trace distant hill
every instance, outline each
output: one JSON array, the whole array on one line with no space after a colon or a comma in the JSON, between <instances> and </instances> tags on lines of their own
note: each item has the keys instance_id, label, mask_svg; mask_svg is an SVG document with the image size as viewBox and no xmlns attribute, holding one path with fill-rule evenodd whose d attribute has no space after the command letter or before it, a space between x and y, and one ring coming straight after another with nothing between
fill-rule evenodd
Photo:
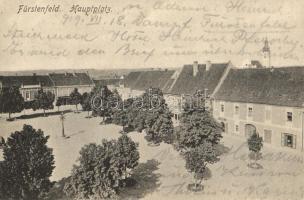
<instances>
[{"instance_id":1,"label":"distant hill","mask_svg":"<svg viewBox=\"0 0 304 200\"><path fill-rule=\"evenodd\" d=\"M85 72L89 73L90 76L95 79L110 78L117 76L127 75L129 73L133 71L145 71L160 70L158 69L164 70L164 68L132 68L128 69L70 69L50 70L34 70L14 71L0 71L0 75L4 76L19 75L31 75L35 73L38 75L46 75L49 73L60 73L71 72L69 73L76 72Z\"/></svg>"}]
</instances>

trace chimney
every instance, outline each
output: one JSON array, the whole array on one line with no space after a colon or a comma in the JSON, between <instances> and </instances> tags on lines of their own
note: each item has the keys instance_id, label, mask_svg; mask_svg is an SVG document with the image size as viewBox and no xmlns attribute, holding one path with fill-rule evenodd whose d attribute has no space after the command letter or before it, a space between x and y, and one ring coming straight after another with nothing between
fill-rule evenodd
<instances>
[{"instance_id":1,"label":"chimney","mask_svg":"<svg viewBox=\"0 0 304 200\"><path fill-rule=\"evenodd\" d=\"M211 65L212 65L210 61L208 61L210 60L206 61L206 71L209 71L211 67Z\"/></svg>"},{"instance_id":2,"label":"chimney","mask_svg":"<svg viewBox=\"0 0 304 200\"><path fill-rule=\"evenodd\" d=\"M33 73L33 76L36 76L36 73Z\"/></svg>"},{"instance_id":3,"label":"chimney","mask_svg":"<svg viewBox=\"0 0 304 200\"><path fill-rule=\"evenodd\" d=\"M194 61L193 66L193 76L195 77L197 75L198 71L198 61Z\"/></svg>"}]
</instances>

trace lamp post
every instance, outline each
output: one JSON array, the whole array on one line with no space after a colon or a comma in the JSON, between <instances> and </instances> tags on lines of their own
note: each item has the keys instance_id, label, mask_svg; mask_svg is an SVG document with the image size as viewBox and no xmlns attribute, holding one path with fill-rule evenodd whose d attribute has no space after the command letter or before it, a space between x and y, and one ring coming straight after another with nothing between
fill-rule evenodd
<instances>
[{"instance_id":1,"label":"lamp post","mask_svg":"<svg viewBox=\"0 0 304 200\"><path fill-rule=\"evenodd\" d=\"M60 118L62 126L62 137L65 137L64 124L65 117L63 113L63 111L60 116Z\"/></svg>"}]
</instances>

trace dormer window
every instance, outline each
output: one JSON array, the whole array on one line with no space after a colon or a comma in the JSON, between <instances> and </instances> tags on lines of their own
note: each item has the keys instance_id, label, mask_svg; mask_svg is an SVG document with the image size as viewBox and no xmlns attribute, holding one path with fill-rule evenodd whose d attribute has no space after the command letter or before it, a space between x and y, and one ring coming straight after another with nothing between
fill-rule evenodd
<instances>
[{"instance_id":1,"label":"dormer window","mask_svg":"<svg viewBox=\"0 0 304 200\"><path fill-rule=\"evenodd\" d=\"M252 107L248 107L248 117L252 117L253 109Z\"/></svg>"},{"instance_id":2,"label":"dormer window","mask_svg":"<svg viewBox=\"0 0 304 200\"><path fill-rule=\"evenodd\" d=\"M239 106L235 106L235 115L238 115L239 113Z\"/></svg>"}]
</instances>

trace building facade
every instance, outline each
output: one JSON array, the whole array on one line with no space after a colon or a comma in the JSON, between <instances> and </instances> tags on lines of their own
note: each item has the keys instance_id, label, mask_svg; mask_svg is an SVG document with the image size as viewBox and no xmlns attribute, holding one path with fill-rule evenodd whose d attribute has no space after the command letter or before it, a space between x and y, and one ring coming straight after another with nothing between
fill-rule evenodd
<instances>
[{"instance_id":1,"label":"building facade","mask_svg":"<svg viewBox=\"0 0 304 200\"><path fill-rule=\"evenodd\" d=\"M87 73L52 73L48 75L50 78L53 84L54 92L56 98L59 97L69 96L74 89L77 88L79 93L82 94L86 92L91 92L91 91L95 85L93 81Z\"/></svg>"},{"instance_id":2,"label":"building facade","mask_svg":"<svg viewBox=\"0 0 304 200\"><path fill-rule=\"evenodd\" d=\"M51 92L54 93L55 91L53 84L50 78L47 76L33 74L32 76L4 76L0 77L1 87L1 89L7 87L5 88L11 87L15 87L19 88L20 92L22 95L25 101L30 101L34 100L40 89L42 89L47 92Z\"/></svg>"},{"instance_id":3,"label":"building facade","mask_svg":"<svg viewBox=\"0 0 304 200\"><path fill-rule=\"evenodd\" d=\"M259 134L263 139L264 142L278 147L287 147L303 150L303 121L304 112L303 108L270 105L238 102L220 101L215 100L214 103L213 114L216 119L221 122L226 134L238 136L242 137L246 139L255 132Z\"/></svg>"},{"instance_id":4,"label":"building facade","mask_svg":"<svg viewBox=\"0 0 304 200\"><path fill-rule=\"evenodd\" d=\"M6 87L18 87L25 101L30 101L34 100L40 89L42 89L46 92L50 92L54 94L56 99L63 96L69 96L72 91L76 88L78 88L79 93L83 94L85 92L90 92L95 85L89 75L85 73L54 73L47 75L38 75L34 74L31 76L0 76L0 88L1 90Z\"/></svg>"}]
</instances>

